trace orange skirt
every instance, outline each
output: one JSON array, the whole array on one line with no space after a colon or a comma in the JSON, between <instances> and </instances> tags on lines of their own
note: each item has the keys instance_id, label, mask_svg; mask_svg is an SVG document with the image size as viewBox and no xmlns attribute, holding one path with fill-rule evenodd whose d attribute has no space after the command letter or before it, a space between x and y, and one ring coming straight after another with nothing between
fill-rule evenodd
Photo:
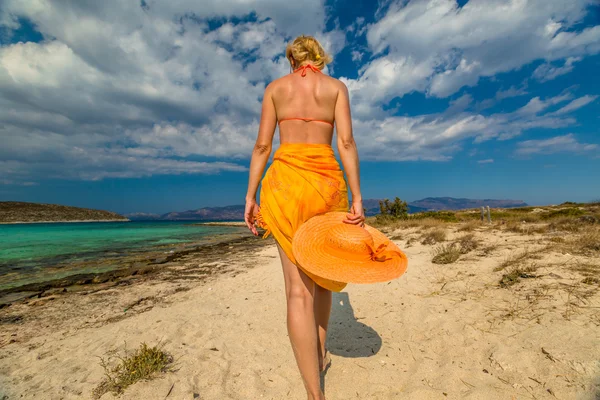
<instances>
[{"instance_id":1,"label":"orange skirt","mask_svg":"<svg viewBox=\"0 0 600 400\"><path fill-rule=\"evenodd\" d=\"M326 144L303 144L282 144L275 153L273 161L261 182L260 199L260 211L257 216L257 225L265 229L264 239L271 233L289 259L320 286L335 292L341 291L348 283L325 279L307 272L297 262L292 251L292 239L299 226L313 216L331 211L349 211L347 183L331 146Z\"/></svg>"}]
</instances>

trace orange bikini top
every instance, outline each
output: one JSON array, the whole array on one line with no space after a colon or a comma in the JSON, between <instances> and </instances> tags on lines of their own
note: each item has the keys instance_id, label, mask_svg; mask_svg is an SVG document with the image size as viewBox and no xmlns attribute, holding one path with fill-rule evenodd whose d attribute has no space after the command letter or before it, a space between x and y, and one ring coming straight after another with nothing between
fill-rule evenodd
<instances>
[{"instance_id":1,"label":"orange bikini top","mask_svg":"<svg viewBox=\"0 0 600 400\"><path fill-rule=\"evenodd\" d=\"M334 123L327 121L323 120L319 120L311 118L290 117L288 118L284 118L279 120L279 124L283 121L290 120L302 120L306 122L314 121L317 122L321 122L329 124L333 127ZM298 71L302 70L301 76L304 77L306 76L306 69L310 69L315 72L321 72L320 69L316 68L314 65L310 64L306 64L305 66L301 67L298 68L293 71L294 73Z\"/></svg>"}]
</instances>

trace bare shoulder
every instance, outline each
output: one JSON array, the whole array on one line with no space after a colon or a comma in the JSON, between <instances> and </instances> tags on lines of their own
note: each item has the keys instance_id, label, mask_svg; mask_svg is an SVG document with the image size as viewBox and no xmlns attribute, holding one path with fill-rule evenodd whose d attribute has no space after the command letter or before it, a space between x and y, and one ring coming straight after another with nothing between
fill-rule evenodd
<instances>
[{"instance_id":1,"label":"bare shoulder","mask_svg":"<svg viewBox=\"0 0 600 400\"><path fill-rule=\"evenodd\" d=\"M336 78L331 77L332 81L332 83L337 90L338 95L341 94L343 95L348 96L348 89L346 84L342 81Z\"/></svg>"},{"instance_id":2,"label":"bare shoulder","mask_svg":"<svg viewBox=\"0 0 600 400\"><path fill-rule=\"evenodd\" d=\"M273 93L274 89L275 91L277 87L280 86L280 82L281 78L277 78L279 79L276 79L267 84L265 88L265 94L269 93Z\"/></svg>"},{"instance_id":3,"label":"bare shoulder","mask_svg":"<svg viewBox=\"0 0 600 400\"><path fill-rule=\"evenodd\" d=\"M289 85L289 78L287 75L280 77L270 82L265 88L265 94L274 94L276 93L288 85Z\"/></svg>"}]
</instances>

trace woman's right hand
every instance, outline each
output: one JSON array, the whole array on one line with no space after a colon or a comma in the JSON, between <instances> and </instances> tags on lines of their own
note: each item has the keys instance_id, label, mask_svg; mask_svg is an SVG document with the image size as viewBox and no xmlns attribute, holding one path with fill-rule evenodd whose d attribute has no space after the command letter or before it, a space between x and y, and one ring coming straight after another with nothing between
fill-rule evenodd
<instances>
[{"instance_id":1,"label":"woman's right hand","mask_svg":"<svg viewBox=\"0 0 600 400\"><path fill-rule=\"evenodd\" d=\"M254 235L257 236L258 232L254 224L255 220L255 217L259 211L259 207L256 203L256 199L247 199L246 202L244 215L245 221L247 226Z\"/></svg>"},{"instance_id":2,"label":"woman's right hand","mask_svg":"<svg viewBox=\"0 0 600 400\"><path fill-rule=\"evenodd\" d=\"M362 201L353 201L349 214L347 214L346 219L342 222L346 223L358 225L364 227L365 216Z\"/></svg>"}]
</instances>

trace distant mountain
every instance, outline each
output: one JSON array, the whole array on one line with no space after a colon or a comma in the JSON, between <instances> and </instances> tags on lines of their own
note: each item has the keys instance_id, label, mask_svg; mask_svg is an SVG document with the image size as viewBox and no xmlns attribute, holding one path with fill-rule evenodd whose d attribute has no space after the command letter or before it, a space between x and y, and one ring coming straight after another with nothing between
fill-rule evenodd
<instances>
[{"instance_id":1,"label":"distant mountain","mask_svg":"<svg viewBox=\"0 0 600 400\"><path fill-rule=\"evenodd\" d=\"M47 222L105 221L128 221L128 219L116 213L107 211L81 208L59 205L22 202L0 202L0 223L24 223Z\"/></svg>"},{"instance_id":2,"label":"distant mountain","mask_svg":"<svg viewBox=\"0 0 600 400\"><path fill-rule=\"evenodd\" d=\"M160 214L148 213L139 212L135 213L131 213L125 214L123 215L133 221L146 220L144 221L153 220L158 220L162 219Z\"/></svg>"},{"instance_id":3,"label":"distant mountain","mask_svg":"<svg viewBox=\"0 0 600 400\"><path fill-rule=\"evenodd\" d=\"M208 207L180 212L172 212L162 215L160 219L167 220L189 220L200 221L204 220L211 221L219 221L223 220L227 221L238 220L243 220L245 207L244 205L229 205L231 206L217 207Z\"/></svg>"},{"instance_id":4,"label":"distant mountain","mask_svg":"<svg viewBox=\"0 0 600 400\"><path fill-rule=\"evenodd\" d=\"M190 221L240 221L244 219L243 215L245 207L244 205L231 205L222 207L207 207L194 210L190 210L179 212L172 212L161 215L145 213L135 213L125 214L125 216L132 220L167 220ZM469 208L477 208L488 205L493 208L505 208L527 206L527 204L518 200L486 200L458 199L447 197L441 198L428 198L409 203L409 213L439 210L455 210ZM379 203L380 199L367 199L362 201L366 216L373 216L379 214L380 210Z\"/></svg>"},{"instance_id":5,"label":"distant mountain","mask_svg":"<svg viewBox=\"0 0 600 400\"><path fill-rule=\"evenodd\" d=\"M133 213L125 214L128 218L135 221L148 220L182 221L239 221L244 219L244 205L230 205L232 206L216 207L207 207L194 210L190 210L178 212L170 212L162 215L149 213Z\"/></svg>"},{"instance_id":6,"label":"distant mountain","mask_svg":"<svg viewBox=\"0 0 600 400\"><path fill-rule=\"evenodd\" d=\"M443 197L431 198L431 197L420 200L411 202L410 206L418 207L428 211L447 210L456 210L476 208L488 206L491 208L511 208L528 206L529 205L521 200L506 200L484 199L473 199L459 198Z\"/></svg>"}]
</instances>

